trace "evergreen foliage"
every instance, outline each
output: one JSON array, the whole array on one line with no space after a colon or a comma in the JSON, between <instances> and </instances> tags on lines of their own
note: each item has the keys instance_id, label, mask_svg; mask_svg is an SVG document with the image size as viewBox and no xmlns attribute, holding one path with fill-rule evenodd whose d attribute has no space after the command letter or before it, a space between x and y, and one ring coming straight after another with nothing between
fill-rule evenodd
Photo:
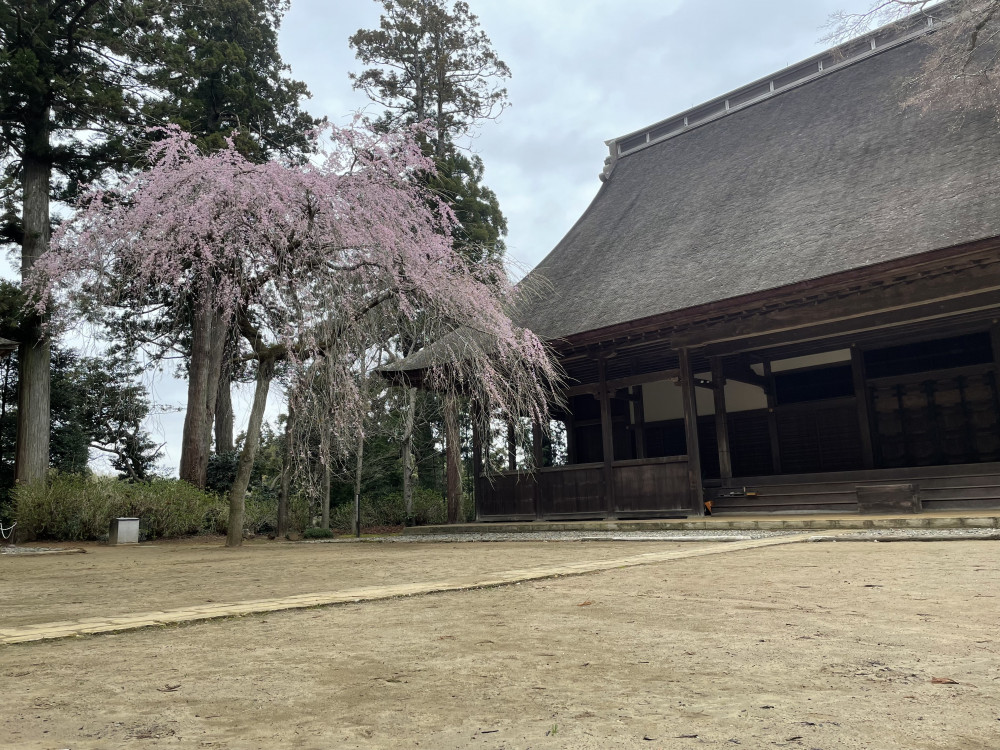
<instances>
[{"instance_id":1,"label":"evergreen foliage","mask_svg":"<svg viewBox=\"0 0 1000 750\"><path fill-rule=\"evenodd\" d=\"M382 123L388 128L430 121L433 129L433 153L439 159L445 156L448 146L471 131L483 120L496 118L508 103L507 91L502 82L510 76L510 69L498 56L466 2L457 0L449 10L445 0L379 0L384 8L379 29L359 30L348 39L359 60L368 67L359 74L351 74L355 89L364 91L369 98L383 106Z\"/></svg>"},{"instance_id":2,"label":"evergreen foliage","mask_svg":"<svg viewBox=\"0 0 1000 750\"><path fill-rule=\"evenodd\" d=\"M144 111L152 122L176 124L196 137L200 149L213 152L225 146L227 137L234 137L238 150L251 161L262 162L274 153L293 154L310 150L309 133L320 123L301 109L301 102L310 96L304 83L291 78L278 50L278 31L290 0L202 0L196 3L166 2L157 20L162 33L150 35L151 52L159 64L139 76L143 83L160 94L147 103Z\"/></svg>"}]
</instances>

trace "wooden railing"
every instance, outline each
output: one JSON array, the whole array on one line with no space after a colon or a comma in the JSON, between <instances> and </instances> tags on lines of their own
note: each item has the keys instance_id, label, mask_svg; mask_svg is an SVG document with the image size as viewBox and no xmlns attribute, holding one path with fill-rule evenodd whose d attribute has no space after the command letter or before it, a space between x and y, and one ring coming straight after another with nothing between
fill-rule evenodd
<instances>
[{"instance_id":1,"label":"wooden railing","mask_svg":"<svg viewBox=\"0 0 1000 750\"><path fill-rule=\"evenodd\" d=\"M606 487L605 464L597 463L542 468L533 473L521 472L505 472L488 477L480 477L477 482L477 509L480 520L576 519L620 517L652 517L670 515L685 515L691 512L691 494L688 487L686 455L615 462L611 464L611 488Z\"/></svg>"}]
</instances>

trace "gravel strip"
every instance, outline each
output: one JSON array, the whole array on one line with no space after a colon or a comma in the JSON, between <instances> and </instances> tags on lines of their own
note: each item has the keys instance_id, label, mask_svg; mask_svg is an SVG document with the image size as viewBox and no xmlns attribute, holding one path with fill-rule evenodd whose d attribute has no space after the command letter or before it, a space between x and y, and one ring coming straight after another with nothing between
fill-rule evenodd
<instances>
[{"instance_id":1,"label":"gravel strip","mask_svg":"<svg viewBox=\"0 0 1000 750\"><path fill-rule=\"evenodd\" d=\"M308 543L391 543L410 544L484 542L657 542L666 543L689 542L734 542L782 536L808 534L809 530L765 530L720 529L716 530L676 530L627 532L617 531L600 532L582 531L498 533L494 532L426 535L370 537L359 539L348 537L324 540L308 540ZM810 541L824 542L843 541L948 541L1000 539L1000 528L961 528L951 529L929 528L912 528L902 529L886 528L861 530L831 534L816 530Z\"/></svg>"},{"instance_id":2,"label":"gravel strip","mask_svg":"<svg viewBox=\"0 0 1000 750\"><path fill-rule=\"evenodd\" d=\"M68 554L85 553L85 550L81 548L55 548L33 547L21 547L13 545L0 547L0 554L16 556L21 555L38 555L61 554Z\"/></svg>"},{"instance_id":3,"label":"gravel strip","mask_svg":"<svg viewBox=\"0 0 1000 750\"><path fill-rule=\"evenodd\" d=\"M931 528L887 529L873 529L833 535L818 535L810 540L827 542L846 541L868 541L879 542L902 541L950 541L973 540L1000 540L1000 528L959 528L951 529Z\"/></svg>"},{"instance_id":4,"label":"gravel strip","mask_svg":"<svg viewBox=\"0 0 1000 750\"><path fill-rule=\"evenodd\" d=\"M471 542L593 542L597 541L616 542L632 541L648 542L744 541L797 534L802 534L801 530L777 531L720 529L716 530L676 530L628 532L616 531L601 532L589 531L532 532L500 533L495 532L374 537L365 537L360 540L350 537L327 540L308 540L312 543L343 543L358 542L397 543L448 543Z\"/></svg>"}]
</instances>

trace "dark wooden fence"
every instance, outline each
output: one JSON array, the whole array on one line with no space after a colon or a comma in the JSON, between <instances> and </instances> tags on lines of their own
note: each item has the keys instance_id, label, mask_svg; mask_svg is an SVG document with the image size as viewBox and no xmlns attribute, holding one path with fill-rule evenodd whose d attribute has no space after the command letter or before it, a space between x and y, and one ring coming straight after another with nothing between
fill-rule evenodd
<instances>
[{"instance_id":1,"label":"dark wooden fence","mask_svg":"<svg viewBox=\"0 0 1000 750\"><path fill-rule=\"evenodd\" d=\"M582 519L618 517L627 518L686 515L691 512L691 497L687 485L687 456L614 462L611 466L613 496L606 487L604 463L595 463L543 468L533 473L506 472L490 477L480 477L477 483L477 507L480 520Z\"/></svg>"}]
</instances>

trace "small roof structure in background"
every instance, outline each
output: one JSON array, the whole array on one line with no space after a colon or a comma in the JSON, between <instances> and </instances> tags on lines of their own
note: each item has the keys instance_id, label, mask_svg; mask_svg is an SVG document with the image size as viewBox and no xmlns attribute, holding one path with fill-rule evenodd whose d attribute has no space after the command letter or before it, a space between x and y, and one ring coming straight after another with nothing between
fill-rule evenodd
<instances>
[{"instance_id":1,"label":"small roof structure in background","mask_svg":"<svg viewBox=\"0 0 1000 750\"><path fill-rule=\"evenodd\" d=\"M409 356L379 368L378 372L386 378L419 386L426 371L433 367L440 367L465 359L470 352L482 352L486 343L484 335L466 328L461 328L446 335Z\"/></svg>"}]
</instances>

